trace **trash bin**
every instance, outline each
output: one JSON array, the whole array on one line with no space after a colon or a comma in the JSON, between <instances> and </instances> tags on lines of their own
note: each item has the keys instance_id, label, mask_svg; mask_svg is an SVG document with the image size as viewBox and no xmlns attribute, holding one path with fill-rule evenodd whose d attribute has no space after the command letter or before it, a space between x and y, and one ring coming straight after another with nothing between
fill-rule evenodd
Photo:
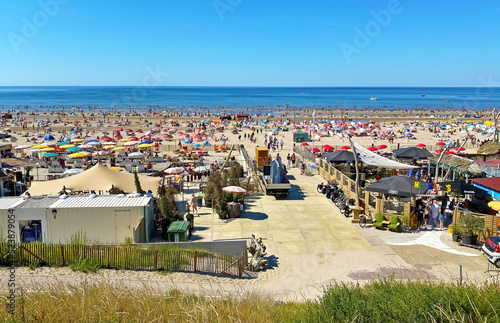
<instances>
[{"instance_id":1,"label":"trash bin","mask_svg":"<svg viewBox=\"0 0 500 323\"><path fill-rule=\"evenodd\" d=\"M228 203L228 210L230 218L239 218L240 216L241 210L240 205L241 204L232 202L233 203Z\"/></svg>"},{"instance_id":2,"label":"trash bin","mask_svg":"<svg viewBox=\"0 0 500 323\"><path fill-rule=\"evenodd\" d=\"M169 242L175 242L186 241L188 240L189 232L189 221L174 221L169 227L167 231L168 239Z\"/></svg>"},{"instance_id":3,"label":"trash bin","mask_svg":"<svg viewBox=\"0 0 500 323\"><path fill-rule=\"evenodd\" d=\"M203 198L202 200L202 198L198 198L197 201L197 205L198 207L202 207Z\"/></svg>"}]
</instances>

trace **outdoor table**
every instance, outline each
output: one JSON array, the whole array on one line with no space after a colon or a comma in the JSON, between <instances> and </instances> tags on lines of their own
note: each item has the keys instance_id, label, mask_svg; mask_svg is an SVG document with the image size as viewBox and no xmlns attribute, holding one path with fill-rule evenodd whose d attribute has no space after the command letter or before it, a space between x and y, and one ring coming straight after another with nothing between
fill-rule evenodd
<instances>
[{"instance_id":1,"label":"outdoor table","mask_svg":"<svg viewBox=\"0 0 500 323\"><path fill-rule=\"evenodd\" d=\"M351 221L353 223L358 223L360 222L359 215L364 209L361 207L356 206L352 206L351 209L353 212L353 217Z\"/></svg>"}]
</instances>

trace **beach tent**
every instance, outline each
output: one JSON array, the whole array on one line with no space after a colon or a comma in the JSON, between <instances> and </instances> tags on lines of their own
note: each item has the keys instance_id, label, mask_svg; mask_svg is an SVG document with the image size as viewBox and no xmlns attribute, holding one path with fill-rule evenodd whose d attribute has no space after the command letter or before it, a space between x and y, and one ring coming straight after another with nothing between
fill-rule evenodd
<instances>
[{"instance_id":1,"label":"beach tent","mask_svg":"<svg viewBox=\"0 0 500 323\"><path fill-rule=\"evenodd\" d=\"M48 141L52 140L55 140L55 138L50 134L49 134L45 136L44 139L45 140L50 140Z\"/></svg>"},{"instance_id":2,"label":"beach tent","mask_svg":"<svg viewBox=\"0 0 500 323\"><path fill-rule=\"evenodd\" d=\"M81 173L65 178L49 181L34 181L28 191L32 196L39 195L56 195L65 187L73 192L88 191L109 191L113 186L127 193L134 192L136 188L133 174L126 172L117 172L100 164L96 164L95 166ZM150 190L155 194L160 184L161 178L138 175L141 186L144 191Z\"/></svg>"},{"instance_id":3,"label":"beach tent","mask_svg":"<svg viewBox=\"0 0 500 323\"><path fill-rule=\"evenodd\" d=\"M323 154L322 158L331 163L351 163L355 160L353 152L345 150L341 150L339 151Z\"/></svg>"}]
</instances>

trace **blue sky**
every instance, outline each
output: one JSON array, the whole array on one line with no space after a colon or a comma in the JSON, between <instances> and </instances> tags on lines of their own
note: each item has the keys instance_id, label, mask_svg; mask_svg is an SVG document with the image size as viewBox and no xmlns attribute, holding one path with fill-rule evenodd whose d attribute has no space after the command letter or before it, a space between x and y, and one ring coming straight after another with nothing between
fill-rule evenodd
<instances>
[{"instance_id":1,"label":"blue sky","mask_svg":"<svg viewBox=\"0 0 500 323\"><path fill-rule=\"evenodd\" d=\"M301 1L291 0L161 0L134 1L60 0L1 0L0 7L0 86L19 85L106 85L223 86L478 86L480 76L500 82L500 3L492 0L477 1L385 0L334 1L330 0Z\"/></svg>"}]
</instances>

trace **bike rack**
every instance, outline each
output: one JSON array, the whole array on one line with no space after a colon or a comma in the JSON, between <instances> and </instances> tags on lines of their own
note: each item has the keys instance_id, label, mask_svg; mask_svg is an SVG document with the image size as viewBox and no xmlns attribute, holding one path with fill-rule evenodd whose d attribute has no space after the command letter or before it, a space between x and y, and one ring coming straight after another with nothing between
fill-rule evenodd
<instances>
[{"instance_id":1,"label":"bike rack","mask_svg":"<svg viewBox=\"0 0 500 323\"><path fill-rule=\"evenodd\" d=\"M494 265L488 261L488 269L483 273L489 276L491 278L498 277L496 278L500 277L500 268L498 268Z\"/></svg>"}]
</instances>

